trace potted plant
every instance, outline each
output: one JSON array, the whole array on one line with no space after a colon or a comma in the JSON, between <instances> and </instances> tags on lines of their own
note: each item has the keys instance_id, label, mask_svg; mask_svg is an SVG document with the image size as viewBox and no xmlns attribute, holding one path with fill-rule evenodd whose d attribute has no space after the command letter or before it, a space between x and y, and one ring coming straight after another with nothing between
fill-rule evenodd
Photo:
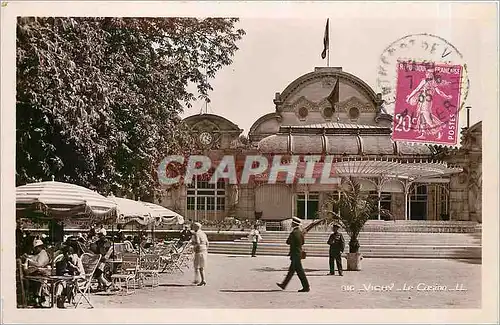
<instances>
[{"instance_id":1,"label":"potted plant","mask_svg":"<svg viewBox=\"0 0 500 325\"><path fill-rule=\"evenodd\" d=\"M369 197L367 193L361 193L361 184L355 178L349 177L341 179L340 195L332 195L325 200L325 204L331 209L324 210L327 215L324 219L331 221L335 221L341 224L346 231L350 238L349 243L349 252L347 255L347 270L360 270L360 263L362 256L359 251L360 247L358 237L363 227L377 207L376 200Z\"/></svg>"}]
</instances>

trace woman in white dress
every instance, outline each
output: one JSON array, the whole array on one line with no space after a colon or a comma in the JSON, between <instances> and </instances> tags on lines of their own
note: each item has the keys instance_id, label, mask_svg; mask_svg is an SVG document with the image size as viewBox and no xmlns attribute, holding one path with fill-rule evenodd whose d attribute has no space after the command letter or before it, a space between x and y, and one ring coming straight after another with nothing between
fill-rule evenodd
<instances>
[{"instance_id":1,"label":"woman in white dress","mask_svg":"<svg viewBox=\"0 0 500 325\"><path fill-rule=\"evenodd\" d=\"M206 285L205 278L205 273L204 273L207 262L208 256L208 248L209 244L207 236L201 229L201 224L197 222L193 225L194 234L191 241L193 245L194 251L194 261L195 279L194 283L200 286ZM199 282L200 276L201 278L201 282Z\"/></svg>"}]
</instances>

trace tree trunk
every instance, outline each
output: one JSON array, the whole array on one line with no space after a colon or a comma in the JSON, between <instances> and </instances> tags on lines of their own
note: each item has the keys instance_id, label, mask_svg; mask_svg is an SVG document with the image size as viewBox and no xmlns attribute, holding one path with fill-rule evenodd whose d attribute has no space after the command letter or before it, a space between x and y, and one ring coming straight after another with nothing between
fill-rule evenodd
<instances>
[{"instance_id":1,"label":"tree trunk","mask_svg":"<svg viewBox=\"0 0 500 325\"><path fill-rule=\"evenodd\" d=\"M357 238L357 236L352 236L349 242L349 252L352 253L358 253L359 251L360 246L359 242Z\"/></svg>"}]
</instances>

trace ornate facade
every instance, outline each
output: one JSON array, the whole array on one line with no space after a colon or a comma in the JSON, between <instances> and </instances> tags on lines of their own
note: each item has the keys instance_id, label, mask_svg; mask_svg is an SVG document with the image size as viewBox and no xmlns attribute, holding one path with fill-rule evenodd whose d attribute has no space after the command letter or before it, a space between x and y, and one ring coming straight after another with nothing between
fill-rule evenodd
<instances>
[{"instance_id":1,"label":"ornate facade","mask_svg":"<svg viewBox=\"0 0 500 325\"><path fill-rule=\"evenodd\" d=\"M208 114L190 116L184 120L196 134L200 148L215 161L225 155L233 155L240 163L248 155L261 154L265 155L302 156L312 155L333 157L335 170L339 176L355 176L361 181L363 189L379 199L379 207L390 210L395 219L420 220L470 220L481 221L481 123L464 131L462 148L458 150L441 151L429 146L394 143L391 139L392 116L384 112L381 95L376 93L363 81L339 68L317 68L313 71L296 79L274 98L275 110L257 119L251 127L247 139L241 136L242 130L232 122L220 116ZM162 204L179 212L191 220L220 219L231 217L251 220L257 216L267 220L278 220L296 216L306 219L318 218L325 197L337 191L337 184L287 184L283 182L268 184L256 178L248 184L232 185L222 180L215 184L209 184L207 180L200 178L188 186L184 185L174 190L166 189ZM380 214L373 218L381 218Z\"/></svg>"}]
</instances>

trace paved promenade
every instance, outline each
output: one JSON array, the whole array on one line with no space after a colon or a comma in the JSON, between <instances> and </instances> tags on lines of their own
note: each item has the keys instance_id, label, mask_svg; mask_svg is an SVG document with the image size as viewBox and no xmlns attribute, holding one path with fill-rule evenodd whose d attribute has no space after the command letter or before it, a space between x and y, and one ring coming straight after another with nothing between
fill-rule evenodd
<instances>
[{"instance_id":1,"label":"paved promenade","mask_svg":"<svg viewBox=\"0 0 500 325\"><path fill-rule=\"evenodd\" d=\"M117 295L91 295L96 308L272 308L336 308L340 309L363 308L481 308L481 265L474 261L414 259L363 259L362 264L363 270L355 272L344 272L344 277L328 276L328 258L308 257L303 263L311 285L311 293L298 293L300 283L296 275L284 292L275 285L284 278L289 262L288 257L260 256L253 258L248 256L210 255L207 276L207 287L197 287L192 285L193 275L192 269L186 270L184 274L162 274L160 280L160 287L139 289L133 294L127 296Z\"/></svg>"}]
</instances>

